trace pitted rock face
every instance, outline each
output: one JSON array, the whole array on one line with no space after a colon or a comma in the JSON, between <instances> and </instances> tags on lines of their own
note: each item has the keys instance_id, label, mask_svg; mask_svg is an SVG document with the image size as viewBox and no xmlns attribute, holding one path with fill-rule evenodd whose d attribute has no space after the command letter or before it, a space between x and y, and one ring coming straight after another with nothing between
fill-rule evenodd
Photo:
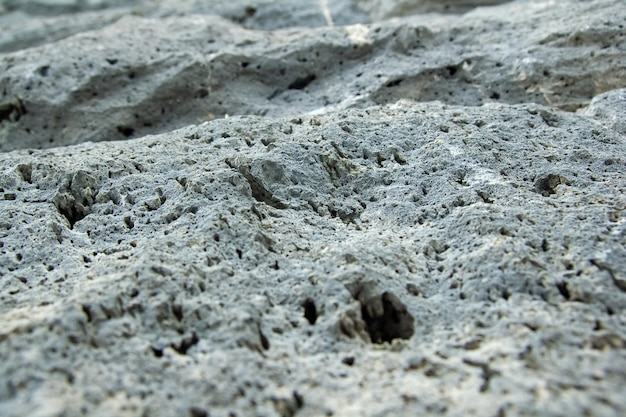
<instances>
[{"instance_id":1,"label":"pitted rock face","mask_svg":"<svg viewBox=\"0 0 626 417\"><path fill-rule=\"evenodd\" d=\"M588 3L572 1L527 5L528 1L509 2L497 7L480 7L464 15L409 15L397 20L358 21L351 25L271 32L246 29L223 8L245 10L242 4L229 2L209 10L200 6L200 2L190 2L189 8L167 2L157 5L139 2L122 9L106 9L112 24L98 22L90 32L80 23L96 12L83 12L61 22L68 26L61 33L79 33L55 41L53 34L20 51L0 57L0 150L55 147L91 141L123 140L168 131L209 120L236 115L293 116L388 104L404 99L423 102L438 101L453 105L480 106L486 103L514 104L532 102L572 111L586 107L594 96L623 86L623 18L612 10L620 9L621 0ZM322 16L322 2L288 0L281 3L261 2L257 8L294 7ZM28 28L16 25L5 36L21 39ZM344 0L344 12L366 6ZM415 2L423 13L439 2ZM303 18L289 27L307 25L314 20ZM449 2L445 4L472 6L475 2ZM272 21L287 24L279 14ZM6 16L7 21L20 12L15 11Z\"/></svg>"},{"instance_id":2,"label":"pitted rock face","mask_svg":"<svg viewBox=\"0 0 626 417\"><path fill-rule=\"evenodd\" d=\"M619 0L510 1L266 0L224 1L0 0L0 416L322 416L626 415L626 349L626 196L626 151L623 121L626 78L624 27L626 11Z\"/></svg>"}]
</instances>

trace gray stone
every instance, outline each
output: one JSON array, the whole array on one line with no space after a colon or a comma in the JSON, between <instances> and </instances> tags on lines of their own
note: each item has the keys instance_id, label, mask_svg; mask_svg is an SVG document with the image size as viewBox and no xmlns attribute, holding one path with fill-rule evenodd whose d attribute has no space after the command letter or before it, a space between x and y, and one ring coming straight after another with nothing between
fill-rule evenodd
<instances>
[{"instance_id":1,"label":"gray stone","mask_svg":"<svg viewBox=\"0 0 626 417\"><path fill-rule=\"evenodd\" d=\"M304 30L287 30L274 33L243 29L240 25L209 14L155 19L132 16L99 30L86 32L60 41L0 56L0 149L43 148L91 141L118 140L162 132L216 118L244 114L279 116L326 112L391 103L403 98L421 101L438 100L449 104L478 106L488 102L515 104L534 102L572 111L588 105L594 96L624 86L626 62L623 49L625 11L620 0L607 0L599 3L579 2L538 3L533 8L525 1L478 9L463 16L424 17L420 15L372 24Z\"/></svg>"},{"instance_id":2,"label":"gray stone","mask_svg":"<svg viewBox=\"0 0 626 417\"><path fill-rule=\"evenodd\" d=\"M8 53L60 40L84 31L99 29L116 21L128 13L128 9L115 9L110 11L88 12L76 14L69 22L67 15L55 16L48 16L35 19L31 16L20 11L16 11L6 15L0 15L0 53Z\"/></svg>"},{"instance_id":3,"label":"gray stone","mask_svg":"<svg viewBox=\"0 0 626 417\"><path fill-rule=\"evenodd\" d=\"M280 2L231 2L215 2L216 16L202 2L182 1L177 12L170 2L3 1L6 16L29 16L31 29L44 22L59 22L74 15L76 34L60 39L33 36L34 45L0 55L2 153L0 157L0 416L8 416L404 416L621 416L626 414L626 202L626 149L623 121L624 8L619 1L515 1L462 13L472 1L448 2L450 10L427 10L417 1L410 17L391 18L410 2L336 2L332 27L324 20L297 23L323 3L302 1L302 14L277 18L275 31L260 30L273 7L293 7ZM128 7L137 14L82 32L88 16L125 14ZM245 7L255 7L246 20L236 21Z\"/></svg>"},{"instance_id":4,"label":"gray stone","mask_svg":"<svg viewBox=\"0 0 626 417\"><path fill-rule=\"evenodd\" d=\"M361 0L359 3L370 15L375 20L380 20L391 17L403 16L421 13L463 13L482 6L491 6L509 2L511 0L399 0L395 1L375 0Z\"/></svg>"},{"instance_id":5,"label":"gray stone","mask_svg":"<svg viewBox=\"0 0 626 417\"><path fill-rule=\"evenodd\" d=\"M597 410L619 416L626 408L620 388L625 378L623 260L626 156L623 137L584 117L536 105L459 107L431 104L402 103L391 106L275 120L253 117L234 117L142 139L33 151L16 151L1 156L3 194L2 212L2 356L1 415L23 415L46 409L46 415L66 415L183 414L197 406L213 414L318 415L331 410L337 415L413 415L433 412L486 415L501 412L524 415L547 409L552 415ZM384 302L410 316L411 331L380 345L373 344L367 317L387 317ZM551 175L568 180L551 182L552 193L541 192L536 182ZM576 402L557 399L547 392L568 396L566 387L577 387ZM315 305L314 324L302 305Z\"/></svg>"},{"instance_id":6,"label":"gray stone","mask_svg":"<svg viewBox=\"0 0 626 417\"><path fill-rule=\"evenodd\" d=\"M605 126L611 129L615 130L623 135L626 135L626 89L617 89L599 95L594 98L584 112L585 115L596 119Z\"/></svg>"}]
</instances>

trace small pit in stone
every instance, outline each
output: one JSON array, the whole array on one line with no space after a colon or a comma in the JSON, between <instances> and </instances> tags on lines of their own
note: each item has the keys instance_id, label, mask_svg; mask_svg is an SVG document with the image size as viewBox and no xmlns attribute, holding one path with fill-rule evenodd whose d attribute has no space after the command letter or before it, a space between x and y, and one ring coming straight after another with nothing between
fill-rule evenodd
<instances>
[{"instance_id":1,"label":"small pit in stone","mask_svg":"<svg viewBox=\"0 0 626 417\"><path fill-rule=\"evenodd\" d=\"M191 332L193 333L189 336L184 338L177 344L172 344L171 347L181 355L186 355L188 350L199 342L199 338L195 332ZM155 356L159 356L157 352L153 349Z\"/></svg>"},{"instance_id":2,"label":"small pit in stone","mask_svg":"<svg viewBox=\"0 0 626 417\"><path fill-rule=\"evenodd\" d=\"M23 180L24 181L29 183L32 184L32 165L28 164L19 164L17 168L18 171Z\"/></svg>"},{"instance_id":3,"label":"small pit in stone","mask_svg":"<svg viewBox=\"0 0 626 417\"><path fill-rule=\"evenodd\" d=\"M302 303L302 307L304 308L304 316L310 324L315 324L317 320L318 317L317 310L315 303L312 299L308 298Z\"/></svg>"},{"instance_id":4,"label":"small pit in stone","mask_svg":"<svg viewBox=\"0 0 626 417\"><path fill-rule=\"evenodd\" d=\"M309 75L299 78L298 78L291 83L288 87L290 89L294 89L301 90L305 88L312 82L317 78L314 74L309 74Z\"/></svg>"},{"instance_id":5,"label":"small pit in stone","mask_svg":"<svg viewBox=\"0 0 626 417\"><path fill-rule=\"evenodd\" d=\"M546 197L556 193L557 186L562 185L571 185L568 179L560 175L554 174L548 174L541 177L535 182L535 189L534 191Z\"/></svg>"},{"instance_id":6,"label":"small pit in stone","mask_svg":"<svg viewBox=\"0 0 626 417\"><path fill-rule=\"evenodd\" d=\"M414 324L415 320L408 310L406 306L396 295L389 291L382 292L382 294L376 290L376 284L369 282L362 283L358 282L346 286L356 300L358 300L361 306L361 317L364 323L366 331L372 343L382 344L386 342L391 342L395 339L410 339L414 333Z\"/></svg>"},{"instance_id":7,"label":"small pit in stone","mask_svg":"<svg viewBox=\"0 0 626 417\"><path fill-rule=\"evenodd\" d=\"M366 329L373 343L381 344L385 342L390 342L394 339L408 339L413 335L414 331L413 327L414 319L405 306L393 293L388 292L384 292L379 300L369 300L369 302L362 305L362 317L366 325ZM382 302L382 313L379 307Z\"/></svg>"},{"instance_id":8,"label":"small pit in stone","mask_svg":"<svg viewBox=\"0 0 626 417\"><path fill-rule=\"evenodd\" d=\"M132 127L126 126L117 126L117 131L127 138L129 138L134 134L134 130Z\"/></svg>"}]
</instances>

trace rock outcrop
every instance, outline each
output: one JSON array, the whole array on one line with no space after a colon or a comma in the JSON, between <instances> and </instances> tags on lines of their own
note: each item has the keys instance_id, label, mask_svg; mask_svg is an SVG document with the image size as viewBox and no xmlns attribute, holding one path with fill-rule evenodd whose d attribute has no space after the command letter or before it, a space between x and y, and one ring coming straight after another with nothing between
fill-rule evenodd
<instances>
[{"instance_id":1,"label":"rock outcrop","mask_svg":"<svg viewBox=\"0 0 626 417\"><path fill-rule=\"evenodd\" d=\"M0 150L0 311L0 416L415 416L545 416L624 415L626 371L626 99L626 9L621 1L286 1L0 1Z\"/></svg>"}]
</instances>

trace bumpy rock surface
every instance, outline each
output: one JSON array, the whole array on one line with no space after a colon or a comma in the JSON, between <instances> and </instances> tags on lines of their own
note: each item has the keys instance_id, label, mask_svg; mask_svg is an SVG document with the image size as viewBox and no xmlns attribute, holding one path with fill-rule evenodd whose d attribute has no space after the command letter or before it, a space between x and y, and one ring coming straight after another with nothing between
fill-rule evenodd
<instances>
[{"instance_id":1,"label":"bumpy rock surface","mask_svg":"<svg viewBox=\"0 0 626 417\"><path fill-rule=\"evenodd\" d=\"M89 141L111 141L167 131L218 117L246 114L280 116L314 112L320 113L392 103L402 98L475 106L488 102L513 103L536 102L571 111L586 106L595 95L623 86L626 73L624 14L621 0L599 2L559 2L555 5L518 3L480 9L462 16L415 16L397 20L385 20L367 25L336 26L307 30L288 29L272 32L245 29L239 24L214 15L195 14L181 17L148 18L129 15L106 27L0 57L0 150L66 145ZM54 30L54 35L90 26L95 16L89 12L72 28ZM167 9L167 3L157 10L146 7L145 14L155 15ZM117 17L120 12L110 11L100 23ZM180 8L200 13L210 11L189 6Z\"/></svg>"},{"instance_id":2,"label":"bumpy rock surface","mask_svg":"<svg viewBox=\"0 0 626 417\"><path fill-rule=\"evenodd\" d=\"M624 116L626 112L626 9L621 1L255 1L155 1L2 0L0 21L0 171L0 416L417 416L621 416L626 414L626 151Z\"/></svg>"}]
</instances>

